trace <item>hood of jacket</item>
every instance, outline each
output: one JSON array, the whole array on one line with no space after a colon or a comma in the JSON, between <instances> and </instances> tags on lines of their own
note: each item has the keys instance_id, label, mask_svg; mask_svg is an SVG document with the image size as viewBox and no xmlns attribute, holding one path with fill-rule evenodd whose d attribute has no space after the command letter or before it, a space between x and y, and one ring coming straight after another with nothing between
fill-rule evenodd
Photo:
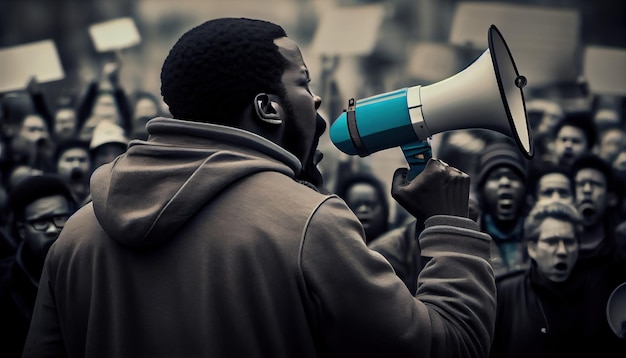
<instances>
[{"instance_id":1,"label":"hood of jacket","mask_svg":"<svg viewBox=\"0 0 626 358\"><path fill-rule=\"evenodd\" d=\"M99 167L93 174L91 180L91 195L96 218L107 234L123 245L134 247L150 247L166 240L179 230L195 213L221 193L240 180L256 173L264 171L276 171L294 178L301 170L301 164L296 157L272 142L256 134L235 128L159 117L151 120L146 127L150 136L147 141L135 140L130 142L127 151L112 162Z\"/></svg>"}]
</instances>

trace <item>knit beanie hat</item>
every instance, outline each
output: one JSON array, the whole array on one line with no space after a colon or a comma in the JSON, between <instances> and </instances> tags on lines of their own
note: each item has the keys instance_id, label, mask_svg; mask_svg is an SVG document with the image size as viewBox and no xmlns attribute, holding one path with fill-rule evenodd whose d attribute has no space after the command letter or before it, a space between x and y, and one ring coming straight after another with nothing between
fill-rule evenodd
<instances>
[{"instance_id":1,"label":"knit beanie hat","mask_svg":"<svg viewBox=\"0 0 626 358\"><path fill-rule=\"evenodd\" d=\"M525 159L513 141L506 138L507 139L497 140L486 145L482 152L477 159L477 166L476 170L477 176L477 187L482 187L490 172L495 169L502 166L508 166L517 172L524 181L527 179L527 164Z\"/></svg>"}]
</instances>

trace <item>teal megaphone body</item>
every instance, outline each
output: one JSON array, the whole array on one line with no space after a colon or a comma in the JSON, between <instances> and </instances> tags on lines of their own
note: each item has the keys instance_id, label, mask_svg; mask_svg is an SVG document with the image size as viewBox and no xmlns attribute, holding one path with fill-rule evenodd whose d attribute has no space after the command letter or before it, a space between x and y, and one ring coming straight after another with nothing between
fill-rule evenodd
<instances>
[{"instance_id":1,"label":"teal megaphone body","mask_svg":"<svg viewBox=\"0 0 626 358\"><path fill-rule=\"evenodd\" d=\"M454 129L479 128L494 130L514 138L525 157L532 158L533 152L531 135L526 113L522 89L526 82L525 77L519 75L507 46L497 28L492 25L488 31L489 48L468 67L450 78L427 86L420 85L404 88L358 100L350 99L347 108L332 124L329 132L332 143L344 153L363 157L384 149L400 146L409 165L409 180L418 175L432 156L432 151L428 141L434 134Z\"/></svg>"}]
</instances>

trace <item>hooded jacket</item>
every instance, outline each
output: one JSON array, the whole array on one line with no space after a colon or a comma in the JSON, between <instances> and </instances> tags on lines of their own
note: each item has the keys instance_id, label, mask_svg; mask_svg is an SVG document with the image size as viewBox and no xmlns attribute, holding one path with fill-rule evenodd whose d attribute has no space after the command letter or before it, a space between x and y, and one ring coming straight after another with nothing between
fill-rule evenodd
<instances>
[{"instance_id":1,"label":"hooded jacket","mask_svg":"<svg viewBox=\"0 0 626 358\"><path fill-rule=\"evenodd\" d=\"M301 165L293 155L260 136L234 128L157 117L148 123L149 140L131 142L126 153L95 171L90 182L93 202L83 207L70 219L47 256L24 356L29 357L63 356L78 357L294 357L341 356L487 356L495 318L495 286L493 272L488 263L490 237L480 232L473 221L461 217L435 216L427 221L421 240L423 254L433 257L422 272L416 298L411 295L383 256L367 248L359 221L338 196L322 194L296 180Z\"/></svg>"}]
</instances>

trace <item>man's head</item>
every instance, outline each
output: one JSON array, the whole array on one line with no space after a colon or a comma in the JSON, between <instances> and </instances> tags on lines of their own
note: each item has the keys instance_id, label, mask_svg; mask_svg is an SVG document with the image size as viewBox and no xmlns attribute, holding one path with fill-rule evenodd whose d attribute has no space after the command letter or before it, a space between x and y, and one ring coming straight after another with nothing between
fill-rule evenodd
<instances>
[{"instance_id":1,"label":"man's head","mask_svg":"<svg viewBox=\"0 0 626 358\"><path fill-rule=\"evenodd\" d=\"M279 51L273 40L287 36L280 26L265 21L248 19L225 18L208 21L186 32L171 49L163 65L161 75L161 93L173 116L180 119L227 124L231 124L235 117L240 115L258 93L274 93L284 97L285 93L281 80L282 74L289 64Z\"/></svg>"},{"instance_id":2,"label":"man's head","mask_svg":"<svg viewBox=\"0 0 626 358\"><path fill-rule=\"evenodd\" d=\"M613 171L612 167L598 156L592 155L585 155L572 164L571 175L573 179L575 187L575 202L577 207L583 218L583 223L585 227L593 227L597 225L602 224L608 209L619 204L620 194Z\"/></svg>"},{"instance_id":3,"label":"man's head","mask_svg":"<svg viewBox=\"0 0 626 358\"><path fill-rule=\"evenodd\" d=\"M367 173L358 173L351 176L346 180L342 181L340 186L336 189L336 194L341 197L356 215L362 224L365 231L367 241L370 242L388 230L389 210L389 205L386 194L384 184L371 174Z\"/></svg>"},{"instance_id":4,"label":"man's head","mask_svg":"<svg viewBox=\"0 0 626 358\"><path fill-rule=\"evenodd\" d=\"M614 124L606 126L602 129L599 136L598 151L598 155L608 163L613 164L620 152L626 148L626 132L621 125Z\"/></svg>"},{"instance_id":5,"label":"man's head","mask_svg":"<svg viewBox=\"0 0 626 358\"><path fill-rule=\"evenodd\" d=\"M61 178L48 174L29 177L20 182L9 194L9 203L14 220L16 234L24 241L24 249L43 260L52 244L57 238L67 219L76 209L76 202L69 188Z\"/></svg>"},{"instance_id":6,"label":"man's head","mask_svg":"<svg viewBox=\"0 0 626 358\"><path fill-rule=\"evenodd\" d=\"M77 117L76 110L71 107L60 107L56 112L54 118L54 134L55 140L59 141L71 139L75 135L77 127Z\"/></svg>"},{"instance_id":7,"label":"man's head","mask_svg":"<svg viewBox=\"0 0 626 358\"><path fill-rule=\"evenodd\" d=\"M88 143L77 139L70 139L70 140L59 142L57 146L55 155L57 172L60 176L70 180L77 180L89 175L91 170L91 162Z\"/></svg>"},{"instance_id":8,"label":"man's head","mask_svg":"<svg viewBox=\"0 0 626 358\"><path fill-rule=\"evenodd\" d=\"M589 112L575 112L567 115L558 123L554 129L554 153L558 164L568 169L574 161L584 155L589 153L595 144L597 136L597 129Z\"/></svg>"},{"instance_id":9,"label":"man's head","mask_svg":"<svg viewBox=\"0 0 626 358\"><path fill-rule=\"evenodd\" d=\"M116 98L113 92L106 90L102 90L97 93L92 109L91 113L91 117L96 117L100 120L107 120L121 125L121 116L118 107Z\"/></svg>"},{"instance_id":10,"label":"man's head","mask_svg":"<svg viewBox=\"0 0 626 358\"><path fill-rule=\"evenodd\" d=\"M170 51L163 65L161 75L161 93L174 118L233 126L254 132L278 144L296 156L306 169L311 167L319 137L325 129L325 122L316 114L322 100L309 90L310 76L297 44L286 37L284 30L279 26L265 21L240 18L222 18L209 21L192 29L183 35ZM316 177L318 173L304 173L308 176Z\"/></svg>"},{"instance_id":11,"label":"man's head","mask_svg":"<svg viewBox=\"0 0 626 358\"><path fill-rule=\"evenodd\" d=\"M43 117L37 114L29 114L24 117L19 131L18 136L24 140L29 143L36 143L44 141L49 139L49 130L47 125Z\"/></svg>"},{"instance_id":12,"label":"man's head","mask_svg":"<svg viewBox=\"0 0 626 358\"><path fill-rule=\"evenodd\" d=\"M527 249L530 257L535 263L540 274L551 281L556 282L565 281L569 276L578 257L579 249L579 242L582 229L580 216L575 207L572 205L561 202L549 201L540 201L533 208L525 220L524 232L527 243Z\"/></svg>"},{"instance_id":13,"label":"man's head","mask_svg":"<svg viewBox=\"0 0 626 358\"><path fill-rule=\"evenodd\" d=\"M518 217L525 204L527 169L526 161L513 141L507 138L503 138L486 145L477 160L477 192L483 213L488 214L500 222L512 222Z\"/></svg>"},{"instance_id":14,"label":"man's head","mask_svg":"<svg viewBox=\"0 0 626 358\"><path fill-rule=\"evenodd\" d=\"M541 172L536 177L533 181L529 182L528 188L528 192L532 197L530 201L534 203L546 200L553 201L558 201L570 204L574 204L574 186L572 181L569 176L569 172L558 166L554 165L544 167Z\"/></svg>"},{"instance_id":15,"label":"man's head","mask_svg":"<svg viewBox=\"0 0 626 358\"><path fill-rule=\"evenodd\" d=\"M564 113L560 104L556 101L543 99L534 99L526 102L526 108L529 118L536 119L530 123L536 134L551 133L557 123L564 117Z\"/></svg>"}]
</instances>

